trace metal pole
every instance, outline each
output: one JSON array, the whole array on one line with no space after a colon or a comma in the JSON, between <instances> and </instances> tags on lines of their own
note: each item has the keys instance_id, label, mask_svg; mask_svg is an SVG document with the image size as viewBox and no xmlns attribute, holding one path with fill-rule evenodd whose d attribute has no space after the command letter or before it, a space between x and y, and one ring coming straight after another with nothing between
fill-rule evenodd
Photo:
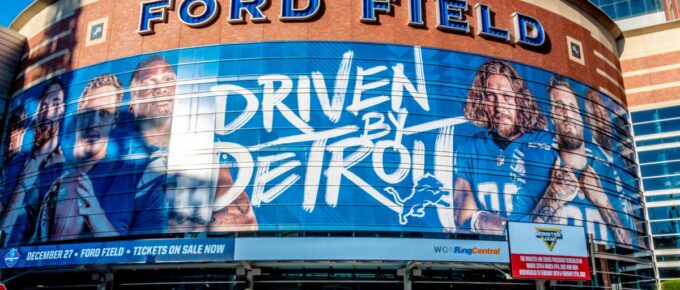
<instances>
[{"instance_id":1,"label":"metal pole","mask_svg":"<svg viewBox=\"0 0 680 290\"><path fill-rule=\"evenodd\" d=\"M405 272L403 276L403 289L406 290L412 290L412 280L411 282L412 271L409 269L405 269Z\"/></svg>"},{"instance_id":2,"label":"metal pole","mask_svg":"<svg viewBox=\"0 0 680 290\"><path fill-rule=\"evenodd\" d=\"M248 290L254 290L254 276L252 270L248 270L246 275L248 283Z\"/></svg>"},{"instance_id":3,"label":"metal pole","mask_svg":"<svg viewBox=\"0 0 680 290\"><path fill-rule=\"evenodd\" d=\"M597 272L596 253L596 249L594 241L594 236L591 232L589 235L588 233L588 245L590 253L590 258L592 273L591 271L592 282L594 286L595 286L599 285L598 281Z\"/></svg>"},{"instance_id":4,"label":"metal pole","mask_svg":"<svg viewBox=\"0 0 680 290\"><path fill-rule=\"evenodd\" d=\"M536 290L546 290L546 288L545 286L547 281L545 280L536 280L535 282L536 286Z\"/></svg>"}]
</instances>

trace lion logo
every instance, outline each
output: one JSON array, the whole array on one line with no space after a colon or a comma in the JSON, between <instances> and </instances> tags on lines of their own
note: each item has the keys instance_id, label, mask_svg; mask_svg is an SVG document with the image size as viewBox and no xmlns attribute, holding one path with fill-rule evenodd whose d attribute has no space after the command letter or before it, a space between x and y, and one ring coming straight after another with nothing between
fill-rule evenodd
<instances>
[{"instance_id":1,"label":"lion logo","mask_svg":"<svg viewBox=\"0 0 680 290\"><path fill-rule=\"evenodd\" d=\"M450 191L444 189L444 185L434 176L429 173L418 179L411 192L408 196L403 197L392 187L385 188L385 191L393 197L395 202L396 203L401 206L399 223L402 225L407 225L409 216L420 218L425 217L425 210L427 207L440 206L450 206L447 202L444 201L444 197L450 195Z\"/></svg>"}]
</instances>

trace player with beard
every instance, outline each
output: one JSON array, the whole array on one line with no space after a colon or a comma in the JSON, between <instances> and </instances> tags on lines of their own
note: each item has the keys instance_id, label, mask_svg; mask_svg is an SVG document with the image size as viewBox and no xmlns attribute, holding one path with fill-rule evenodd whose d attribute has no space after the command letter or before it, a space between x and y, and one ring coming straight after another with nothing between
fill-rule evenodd
<instances>
[{"instance_id":1,"label":"player with beard","mask_svg":"<svg viewBox=\"0 0 680 290\"><path fill-rule=\"evenodd\" d=\"M584 141L584 125L576 95L566 78L554 75L549 82L548 94L552 102L551 116L556 129L557 148L559 152L559 156L554 165L552 182L544 197L537 206L534 212L539 222L579 225L587 224L588 232L594 234L597 240L608 240L609 234L607 228L612 232L617 242L625 244L631 244L630 232L625 227L621 217L627 215L615 209L608 195L617 193L612 185L615 179L610 168L606 162L606 158L600 151Z\"/></svg>"},{"instance_id":2,"label":"player with beard","mask_svg":"<svg viewBox=\"0 0 680 290\"><path fill-rule=\"evenodd\" d=\"M590 89L586 92L585 101L585 106L587 114L586 116L586 120L590 127L593 140L598 146L606 157L608 162L613 163L612 150L612 146L611 131L612 125L606 108L599 93L594 90Z\"/></svg>"},{"instance_id":3,"label":"player with beard","mask_svg":"<svg viewBox=\"0 0 680 290\"><path fill-rule=\"evenodd\" d=\"M143 196L152 188L164 187L169 184L177 184L176 177L168 177L167 170L167 154L171 132L173 108L176 91L176 74L172 66L161 56L154 56L141 61L135 70L131 82L131 103L129 109L133 114L137 128L146 143L146 152L150 157L142 179L136 188L138 197ZM171 232L204 231L252 231L257 230L257 222L249 198L245 192L241 193L232 203L223 208L214 208L210 216L203 217L193 209L187 209L185 204L176 199L171 190L166 189L167 202L171 211L169 221L169 227ZM225 167L220 167L215 196L216 200L225 194L234 183L229 169ZM210 204L199 207L214 206Z\"/></svg>"},{"instance_id":4,"label":"player with beard","mask_svg":"<svg viewBox=\"0 0 680 290\"><path fill-rule=\"evenodd\" d=\"M636 168L629 159L630 146L621 146L620 150L615 154L612 153L614 145L613 144L612 128L614 128L608 114L607 109L603 102L601 94L594 90L590 89L586 92L585 105L587 114L586 121L590 128L593 142L598 146L594 146L601 154L605 159L604 161L611 167L616 177L617 183L617 192L627 192L628 196L637 196L636 182L634 175L630 171L636 172ZM629 136L622 134L621 138L626 142L630 140ZM623 167L615 166L617 164Z\"/></svg>"},{"instance_id":5,"label":"player with beard","mask_svg":"<svg viewBox=\"0 0 680 290\"><path fill-rule=\"evenodd\" d=\"M643 231L644 223L636 223L634 216L634 210L630 199L634 198L638 195L635 177L626 168L627 161L621 152L614 154L613 152L612 130L613 126L608 113L601 94L593 89L589 89L585 94L586 121L591 130L591 134L596 152L595 156L602 156L605 158L600 162L605 162L613 174L615 182L615 189L617 196L612 202L614 208L622 210L625 214L620 214L622 220L627 228ZM618 166L623 164L625 168Z\"/></svg>"},{"instance_id":6,"label":"player with beard","mask_svg":"<svg viewBox=\"0 0 680 290\"><path fill-rule=\"evenodd\" d=\"M2 212L9 201L11 195L9 192L5 192L5 189L9 188L13 189L16 184L16 173L21 170L22 162L16 162L17 159L21 159L24 163L26 158L16 158L21 152L21 148L26 129L26 123L25 125L26 115L25 110L23 106L18 106L12 110L8 123L8 134L6 135L4 144L5 152L2 164L2 174L0 182L0 192L2 195L0 199L0 214Z\"/></svg>"},{"instance_id":7,"label":"player with beard","mask_svg":"<svg viewBox=\"0 0 680 290\"><path fill-rule=\"evenodd\" d=\"M454 192L455 221L459 230L471 229L473 232L485 234L502 234L507 220L519 220L531 211L548 185L546 178L551 168L542 164L551 164L556 155L549 145L553 143L553 136L547 132L547 122L536 101L515 69L507 62L493 59L485 62L478 70L468 95L464 111L466 118L475 125L484 129L464 142L457 142L455 171L457 176Z\"/></svg>"},{"instance_id":8,"label":"player with beard","mask_svg":"<svg viewBox=\"0 0 680 290\"><path fill-rule=\"evenodd\" d=\"M140 177L133 163L121 159L110 139L116 126L119 113L119 107L122 100L122 87L118 78L112 75L101 75L88 83L80 96L75 121L76 129L73 153L73 161L63 175L55 180L46 196L41 209L38 228L35 237L38 242L65 240L90 236L99 237L125 235L131 231L161 227L165 219L164 195L148 195L141 199L135 198L134 186ZM108 150L114 152L113 156L107 157Z\"/></svg>"},{"instance_id":9,"label":"player with beard","mask_svg":"<svg viewBox=\"0 0 680 290\"><path fill-rule=\"evenodd\" d=\"M23 140L26 130L26 115L25 110L23 106L18 106L12 110L9 120L8 124L9 128L9 133L6 137L4 146L6 150L3 162L3 167L6 167L9 162L21 152L21 148Z\"/></svg>"},{"instance_id":10,"label":"player with beard","mask_svg":"<svg viewBox=\"0 0 680 290\"><path fill-rule=\"evenodd\" d=\"M21 163L22 167L12 171L6 177L9 182L4 189L13 191L11 197L0 219L1 227L7 234L9 244L26 241L34 230L36 216L40 203L53 180L57 178L61 173L64 161L64 157L59 142L59 136L61 121L64 115L64 100L65 94L63 85L58 79L54 79L45 86L38 99L38 108L33 120L34 136L30 154L20 154L11 162L17 165Z\"/></svg>"}]
</instances>

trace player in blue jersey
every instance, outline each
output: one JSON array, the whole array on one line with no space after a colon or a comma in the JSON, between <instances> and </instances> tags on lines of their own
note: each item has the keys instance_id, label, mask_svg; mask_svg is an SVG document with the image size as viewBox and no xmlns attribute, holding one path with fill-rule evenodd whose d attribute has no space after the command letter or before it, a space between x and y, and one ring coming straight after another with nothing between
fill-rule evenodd
<instances>
[{"instance_id":1,"label":"player in blue jersey","mask_svg":"<svg viewBox=\"0 0 680 290\"><path fill-rule=\"evenodd\" d=\"M455 171L457 176L454 194L455 220L459 231L471 230L478 233L489 234L502 234L507 220L520 220L533 209L548 185L547 181L550 171L552 162L555 158L555 153L550 146L553 142L553 136L547 132L547 121L538 104L516 70L508 62L492 59L482 64L475 76L465 107L465 115L473 124L484 129L464 142L457 142Z\"/></svg>"},{"instance_id":2,"label":"player in blue jersey","mask_svg":"<svg viewBox=\"0 0 680 290\"><path fill-rule=\"evenodd\" d=\"M52 182L61 174L64 158L59 142L59 135L65 107L65 93L63 84L57 79L52 79L43 89L38 98L38 107L32 122L34 135L30 153L19 153L8 165L4 193L8 199L6 206L1 218L1 228L6 234L8 244L24 242L28 240L35 228L35 222L40 203Z\"/></svg>"},{"instance_id":3,"label":"player in blue jersey","mask_svg":"<svg viewBox=\"0 0 680 290\"><path fill-rule=\"evenodd\" d=\"M616 195L614 180L613 170L608 166L606 156L600 153L600 149L587 146L584 140L584 125L575 92L565 78L558 76L551 77L548 93L552 104L551 115L556 131L557 148L559 152L559 158L555 163L552 175L552 182L544 197L535 208L536 221L551 223L585 225L588 232L594 234L596 239L603 240L609 240L609 232L613 233L615 240L620 243L631 244L631 238L629 230L625 228L619 212L615 209L611 200Z\"/></svg>"},{"instance_id":4,"label":"player in blue jersey","mask_svg":"<svg viewBox=\"0 0 680 290\"><path fill-rule=\"evenodd\" d=\"M8 133L5 138L6 138L4 144L5 152L3 162L3 169L15 157L20 154L24 136L26 132L26 113L24 107L20 105L14 108L11 113L8 122Z\"/></svg>"},{"instance_id":5,"label":"player in blue jersey","mask_svg":"<svg viewBox=\"0 0 680 290\"><path fill-rule=\"evenodd\" d=\"M130 110L134 116L137 129L142 136L145 154L149 155L150 161L144 170L143 176L137 185L136 191L138 197L146 195L150 188L155 188L161 183L166 190L165 194L170 210L168 223L170 232L234 231L252 231L257 230L257 221L247 194L243 192L230 204L221 208L216 208L208 197L202 196L191 188L194 184L182 177L177 178L181 173L173 174L167 174L168 158L168 148L170 141L174 101L177 88L176 74L172 66L162 56L152 56L141 61L136 68L131 81L131 99ZM225 167L220 167L217 179L214 197L218 199L226 193L234 183L229 169ZM173 190L173 187L182 187L178 190ZM180 191L187 194L174 194ZM181 185L177 182L186 182Z\"/></svg>"},{"instance_id":6,"label":"player in blue jersey","mask_svg":"<svg viewBox=\"0 0 680 290\"><path fill-rule=\"evenodd\" d=\"M0 182L0 194L2 195L0 205L0 213L8 203L11 192L4 192L8 188L15 188L11 184L16 177L16 173L20 171L23 162L17 162L18 160L26 158L18 158L21 153L21 148L26 130L26 114L23 106L17 106L12 111L9 118L7 132L4 142L4 147L5 151L2 161L2 174Z\"/></svg>"},{"instance_id":7,"label":"player in blue jersey","mask_svg":"<svg viewBox=\"0 0 680 290\"><path fill-rule=\"evenodd\" d=\"M119 114L119 107L122 101L122 87L118 78L112 75L101 75L88 83L80 96L75 121L76 130L73 154L74 161L64 173L55 180L45 197L40 212L35 238L37 242L56 241L90 236L99 237L124 235L133 230L163 227L166 220L164 195L148 195L141 199L135 198L134 186L139 177L135 164L121 159L119 154L106 155L108 151L116 152L116 144L109 140L116 125Z\"/></svg>"},{"instance_id":8,"label":"player in blue jersey","mask_svg":"<svg viewBox=\"0 0 680 290\"><path fill-rule=\"evenodd\" d=\"M626 228L638 231L642 231L635 217L631 199L638 197L637 185L633 174L637 170L631 171L628 170L637 168L629 166L630 161L625 160L623 156L624 152L613 153L612 130L613 126L610 118L600 93L594 90L590 89L585 94L586 121L590 128L593 142L593 150L597 154L601 155L609 168L607 172L612 174L613 181L607 183L609 189L615 192L612 199L612 206L621 212L619 215Z\"/></svg>"},{"instance_id":9,"label":"player in blue jersey","mask_svg":"<svg viewBox=\"0 0 680 290\"><path fill-rule=\"evenodd\" d=\"M3 211L8 204L16 184L16 178L26 160L26 154L21 154L21 148L26 129L26 114L23 106L17 106L12 111L9 118L7 131L9 132L5 137L4 143L5 153L2 162L0 186L0 194L2 195L0 199L0 214L5 215Z\"/></svg>"}]
</instances>

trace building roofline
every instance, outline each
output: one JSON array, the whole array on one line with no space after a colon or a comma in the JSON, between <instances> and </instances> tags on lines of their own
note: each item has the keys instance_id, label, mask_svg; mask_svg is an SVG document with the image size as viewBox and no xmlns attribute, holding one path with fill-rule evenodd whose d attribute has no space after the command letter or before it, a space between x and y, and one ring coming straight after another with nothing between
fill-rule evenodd
<instances>
[{"instance_id":1,"label":"building roofline","mask_svg":"<svg viewBox=\"0 0 680 290\"><path fill-rule=\"evenodd\" d=\"M10 28L16 31L21 30L33 17L39 13L44 9L59 0L34 0L34 2L27 7L21 12L17 16L12 22L9 27Z\"/></svg>"},{"instance_id":2,"label":"building roofline","mask_svg":"<svg viewBox=\"0 0 680 290\"><path fill-rule=\"evenodd\" d=\"M657 32L666 30L680 27L680 20L673 20L675 21L670 21L653 25L647 26L642 27L625 31L624 34L627 37L631 37Z\"/></svg>"},{"instance_id":3,"label":"building roofline","mask_svg":"<svg viewBox=\"0 0 680 290\"><path fill-rule=\"evenodd\" d=\"M576 7L587 14L592 17L607 29L614 39L619 40L617 39L623 38L624 34L623 32L616 22L610 17L601 9L598 6L587 0L561 0Z\"/></svg>"},{"instance_id":4,"label":"building roofline","mask_svg":"<svg viewBox=\"0 0 680 290\"><path fill-rule=\"evenodd\" d=\"M572 5L592 17L606 28L612 35L615 39L620 39L624 34L615 21L610 18L606 13L597 6L589 1L577 0L561 0ZM36 0L31 4L18 15L10 25L10 27L16 31L18 31L24 27L31 19L45 8L54 3L60 0Z\"/></svg>"}]
</instances>

